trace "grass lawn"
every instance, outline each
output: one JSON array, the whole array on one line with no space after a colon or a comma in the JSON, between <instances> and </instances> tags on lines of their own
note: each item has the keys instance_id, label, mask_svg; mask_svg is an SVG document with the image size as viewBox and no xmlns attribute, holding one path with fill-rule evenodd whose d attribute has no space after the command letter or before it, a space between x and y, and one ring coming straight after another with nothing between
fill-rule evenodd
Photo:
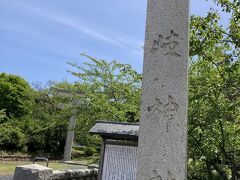
<instances>
[{"instance_id":1,"label":"grass lawn","mask_svg":"<svg viewBox=\"0 0 240 180\"><path fill-rule=\"evenodd\" d=\"M13 174L16 166L23 165L32 164L32 161L0 161L0 175L6 175ZM50 161L49 164L49 168L51 168L55 170L59 170L74 169L84 168L84 166L78 165L73 165L69 164L61 163L57 161ZM83 164L90 164L95 160L88 158L86 159L84 159L76 162ZM40 165L46 166L46 162L36 162L38 164L42 164Z\"/></svg>"}]
</instances>

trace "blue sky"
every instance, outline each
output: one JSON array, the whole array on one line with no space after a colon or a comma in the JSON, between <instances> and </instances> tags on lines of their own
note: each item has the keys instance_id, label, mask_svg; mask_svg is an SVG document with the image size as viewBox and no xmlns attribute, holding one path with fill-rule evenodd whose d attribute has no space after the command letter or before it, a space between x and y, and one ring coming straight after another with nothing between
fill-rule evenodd
<instances>
[{"instance_id":1,"label":"blue sky","mask_svg":"<svg viewBox=\"0 0 240 180\"><path fill-rule=\"evenodd\" d=\"M95 0L5 0L0 0L0 72L4 72L19 75L26 79L29 83L40 82L45 83L49 80L62 81L62 80L73 81L76 79L66 71L71 68L65 63L69 61L80 64L86 60L78 54L84 52L93 57L107 60L111 60L115 59L122 63L130 63L137 71L142 72L143 54L143 47L145 29L146 13L146 8L147 0L105 0L103 1ZM192 0L190 14L206 15L210 7L213 7L213 3L205 0Z\"/></svg>"}]
</instances>

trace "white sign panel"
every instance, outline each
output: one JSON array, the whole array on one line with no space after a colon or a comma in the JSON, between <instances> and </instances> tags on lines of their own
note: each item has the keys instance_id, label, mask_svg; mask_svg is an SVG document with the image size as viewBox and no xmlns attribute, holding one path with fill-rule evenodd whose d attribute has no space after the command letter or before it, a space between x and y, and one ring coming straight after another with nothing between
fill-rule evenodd
<instances>
[{"instance_id":1,"label":"white sign panel","mask_svg":"<svg viewBox=\"0 0 240 180\"><path fill-rule=\"evenodd\" d=\"M102 180L136 180L136 171L137 151L137 147L132 146L114 145L110 144L106 144L105 148L104 161L102 175Z\"/></svg>"}]
</instances>

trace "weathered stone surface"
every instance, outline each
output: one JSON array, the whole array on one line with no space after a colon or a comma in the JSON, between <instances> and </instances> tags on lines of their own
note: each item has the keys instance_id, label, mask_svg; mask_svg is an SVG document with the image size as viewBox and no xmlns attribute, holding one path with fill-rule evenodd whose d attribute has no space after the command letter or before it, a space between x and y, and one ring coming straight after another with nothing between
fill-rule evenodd
<instances>
[{"instance_id":1,"label":"weathered stone surface","mask_svg":"<svg viewBox=\"0 0 240 180\"><path fill-rule=\"evenodd\" d=\"M96 179L97 179L98 171L98 169L90 169L92 170L86 169L83 170L79 169L73 169L75 170L58 171L54 171L52 175L49 179L50 180L82 180L86 178L89 178L89 180Z\"/></svg>"},{"instance_id":2,"label":"weathered stone surface","mask_svg":"<svg viewBox=\"0 0 240 180\"><path fill-rule=\"evenodd\" d=\"M140 127L139 134L137 172L137 180L151 180L155 179L162 180L186 180L187 142L187 110L188 90L187 92L188 56L189 6L189 0L148 0L148 6L146 32L144 52L143 85Z\"/></svg>"},{"instance_id":3,"label":"weathered stone surface","mask_svg":"<svg viewBox=\"0 0 240 180\"><path fill-rule=\"evenodd\" d=\"M64 149L64 159L62 160L66 161L70 161L71 159L71 155L73 143L74 135L74 131L76 124L77 117L78 116L74 115L70 118L69 123L68 131L66 141Z\"/></svg>"},{"instance_id":4,"label":"weathered stone surface","mask_svg":"<svg viewBox=\"0 0 240 180\"><path fill-rule=\"evenodd\" d=\"M13 180L46 180L50 178L52 174L53 170L51 168L47 168L47 167L36 164L32 164L28 165L18 166L15 168L15 172L14 175Z\"/></svg>"},{"instance_id":5,"label":"weathered stone surface","mask_svg":"<svg viewBox=\"0 0 240 180\"><path fill-rule=\"evenodd\" d=\"M56 170L53 171L51 168L47 168L47 167L36 164L32 164L28 165L20 166L16 167L14 175L13 180L85 180L83 179L95 180L97 179L98 171L99 170L95 168L89 169L75 169L62 171ZM12 178L10 177L9 177L10 179Z\"/></svg>"}]
</instances>

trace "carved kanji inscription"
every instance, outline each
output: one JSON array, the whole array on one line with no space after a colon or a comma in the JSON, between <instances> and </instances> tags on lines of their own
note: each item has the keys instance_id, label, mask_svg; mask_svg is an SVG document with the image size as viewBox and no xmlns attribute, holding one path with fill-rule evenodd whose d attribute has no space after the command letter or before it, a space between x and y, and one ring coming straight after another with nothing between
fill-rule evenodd
<instances>
[{"instance_id":1,"label":"carved kanji inscription","mask_svg":"<svg viewBox=\"0 0 240 180\"><path fill-rule=\"evenodd\" d=\"M167 122L166 131L169 132L169 128L171 121L174 117L179 107L179 105L173 101L173 98L170 94L168 97L168 103L166 105L165 104L163 108L164 116L165 117L167 118Z\"/></svg>"},{"instance_id":2,"label":"carved kanji inscription","mask_svg":"<svg viewBox=\"0 0 240 180\"><path fill-rule=\"evenodd\" d=\"M157 170L153 170L152 173L152 177L148 180L163 180L163 178L158 174ZM173 176L171 172L169 170L167 173L167 179L165 180L175 180L177 179L173 178Z\"/></svg>"},{"instance_id":3,"label":"carved kanji inscription","mask_svg":"<svg viewBox=\"0 0 240 180\"><path fill-rule=\"evenodd\" d=\"M153 170L152 174L154 175L148 180L163 180L161 176L158 174L157 170Z\"/></svg>"},{"instance_id":4,"label":"carved kanji inscription","mask_svg":"<svg viewBox=\"0 0 240 180\"><path fill-rule=\"evenodd\" d=\"M156 97L153 104L147 107L148 114L147 117L149 117L154 114L161 118L166 118L167 122L166 127L166 131L169 132L169 129L171 121L173 120L176 114L179 107L180 106L176 103L171 95L169 95L168 98L168 102L166 104L162 103L160 99Z\"/></svg>"},{"instance_id":5,"label":"carved kanji inscription","mask_svg":"<svg viewBox=\"0 0 240 180\"><path fill-rule=\"evenodd\" d=\"M173 176L171 172L169 171L168 170L167 180L175 180L177 179L173 178Z\"/></svg>"},{"instance_id":6,"label":"carved kanji inscription","mask_svg":"<svg viewBox=\"0 0 240 180\"><path fill-rule=\"evenodd\" d=\"M151 51L154 55L155 54L161 49L165 49L163 50L165 51L163 55L167 55L179 57L182 55L180 53L176 51L176 49L179 44L179 38L180 36L172 30L171 31L169 36L165 37L160 34L158 34L156 39L153 40L153 43Z\"/></svg>"},{"instance_id":7,"label":"carved kanji inscription","mask_svg":"<svg viewBox=\"0 0 240 180\"><path fill-rule=\"evenodd\" d=\"M162 114L163 112L163 104L160 100L159 98L155 98L155 103L152 105L147 107L148 112L149 112L148 116L149 116L155 112L158 114Z\"/></svg>"}]
</instances>

